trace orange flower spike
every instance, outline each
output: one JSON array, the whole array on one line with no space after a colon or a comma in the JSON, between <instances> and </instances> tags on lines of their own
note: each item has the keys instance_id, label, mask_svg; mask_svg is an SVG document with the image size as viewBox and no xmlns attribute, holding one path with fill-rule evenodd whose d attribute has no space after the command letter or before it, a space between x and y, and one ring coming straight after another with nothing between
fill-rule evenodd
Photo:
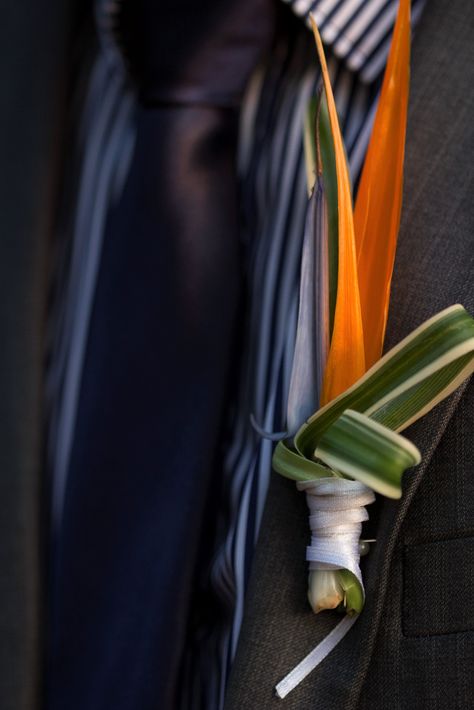
<instances>
[{"instance_id":1,"label":"orange flower spike","mask_svg":"<svg viewBox=\"0 0 474 710\"><path fill-rule=\"evenodd\" d=\"M365 373L364 343L359 295L352 205L350 185L345 153L323 48L319 33L312 16L310 16L320 62L327 101L336 162L338 210L338 270L337 295L333 330L328 358L324 374L321 402L321 406L330 401L350 386Z\"/></svg>"},{"instance_id":2,"label":"orange flower spike","mask_svg":"<svg viewBox=\"0 0 474 710\"><path fill-rule=\"evenodd\" d=\"M381 357L389 306L390 290L401 211L403 180L403 169L409 82L410 42L410 0L400 0L398 12L375 120L360 183L354 215L360 297L365 343L365 353L367 370Z\"/></svg>"}]
</instances>

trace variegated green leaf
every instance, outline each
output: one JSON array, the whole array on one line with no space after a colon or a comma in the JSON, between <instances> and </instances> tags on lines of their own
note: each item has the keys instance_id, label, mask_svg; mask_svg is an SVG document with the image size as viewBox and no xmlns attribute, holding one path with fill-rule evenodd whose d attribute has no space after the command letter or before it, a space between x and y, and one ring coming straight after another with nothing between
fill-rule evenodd
<instances>
[{"instance_id":1,"label":"variegated green leaf","mask_svg":"<svg viewBox=\"0 0 474 710\"><path fill-rule=\"evenodd\" d=\"M443 311L423 324L391 350L351 387L311 417L300 429L295 438L295 446L302 455L312 457L318 442L326 429L347 409L353 409L397 431L401 431L422 416L457 388L474 370L474 320L461 305L455 305Z\"/></svg>"},{"instance_id":2,"label":"variegated green leaf","mask_svg":"<svg viewBox=\"0 0 474 710\"><path fill-rule=\"evenodd\" d=\"M392 498L399 498L401 494L401 478L406 469L419 463L421 459L419 451L410 441L364 415L351 410L346 410L326 431L320 440L314 453L316 457L344 476L360 481L382 495Z\"/></svg>"},{"instance_id":3,"label":"variegated green leaf","mask_svg":"<svg viewBox=\"0 0 474 710\"><path fill-rule=\"evenodd\" d=\"M329 333L332 333L336 303L338 275L338 215L336 166L334 145L331 132L326 95L322 92L317 117L317 147L316 151L317 159L321 164L319 169L322 173L327 210L328 238L328 264L329 296Z\"/></svg>"},{"instance_id":4,"label":"variegated green leaf","mask_svg":"<svg viewBox=\"0 0 474 710\"><path fill-rule=\"evenodd\" d=\"M328 471L322 463L329 467L335 475L342 475L360 480L375 490L389 497L399 497L401 477L405 469L419 462L418 450L407 440L395 433L402 430L422 416L457 388L474 370L474 320L461 305L455 305L443 311L423 324L388 353L349 389L313 415L299 430L294 439L295 450L291 450L284 442L280 442L274 454L274 465L276 470L295 480L318 478Z\"/></svg>"},{"instance_id":5,"label":"variegated green leaf","mask_svg":"<svg viewBox=\"0 0 474 710\"><path fill-rule=\"evenodd\" d=\"M285 442L281 441L277 445L273 454L272 465L276 472L286 477L296 481L307 481L309 480L328 477L332 473L328 468L313 460L305 458L287 446Z\"/></svg>"},{"instance_id":6,"label":"variegated green leaf","mask_svg":"<svg viewBox=\"0 0 474 710\"><path fill-rule=\"evenodd\" d=\"M332 332L337 293L338 267L338 218L336 165L334 147L331 131L326 97L324 92L320 92L317 97L313 97L310 101L305 115L304 132L304 149L308 191L310 197L316 181L317 174L322 182L327 213L328 251L329 309L329 332Z\"/></svg>"},{"instance_id":7,"label":"variegated green leaf","mask_svg":"<svg viewBox=\"0 0 474 710\"><path fill-rule=\"evenodd\" d=\"M311 197L315 183L317 171L316 140L316 118L319 105L320 97L312 97L308 104L304 119L304 135L303 133L305 163L307 183L308 197Z\"/></svg>"}]
</instances>

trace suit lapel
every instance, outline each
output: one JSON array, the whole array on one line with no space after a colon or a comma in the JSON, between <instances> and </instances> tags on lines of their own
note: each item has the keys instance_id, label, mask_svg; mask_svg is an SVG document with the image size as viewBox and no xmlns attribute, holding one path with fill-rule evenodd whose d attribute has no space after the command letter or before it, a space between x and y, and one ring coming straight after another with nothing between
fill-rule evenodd
<instances>
[{"instance_id":1,"label":"suit lapel","mask_svg":"<svg viewBox=\"0 0 474 710\"><path fill-rule=\"evenodd\" d=\"M391 308L386 343L389 349L423 321L443 308L457 302L474 312L473 290L469 286L473 246L468 208L472 187L467 184L462 169L472 152L469 106L462 99L470 93L469 78L464 70L467 52L471 51L460 0L453 0L448 7L440 0L432 0L415 39L412 62L413 70L406 157L404 208L392 290ZM248 591L247 609L228 693L226 710L241 707L277 707L281 702L273 696L273 686L322 639L339 618L329 613L314 618L305 601L306 567L303 557L308 535L305 502L290 483L273 476ZM404 518L423 476L428 475L431 459L462 394L462 388L405 433L422 450L423 463L405 476L404 496L400 502L383 500L380 505L377 543L366 559L364 573L367 596L365 609L348 635L324 662L284 701L287 708L311 707L315 703L330 710L355 707L361 692L379 627L386 609L388 574ZM458 107L455 117L451 106Z\"/></svg>"},{"instance_id":2,"label":"suit lapel","mask_svg":"<svg viewBox=\"0 0 474 710\"><path fill-rule=\"evenodd\" d=\"M471 51L462 28L463 16L459 1L455 0L449 8L438 0L434 0L427 11L413 49L413 72L407 141L404 207L392 289L391 306L386 342L389 349L424 320L445 307L460 302L473 314L474 308L472 289L472 261L473 243L469 203L472 186L462 177L467 155L472 155L472 136L469 107L461 101L464 94L469 91L470 81L463 68L470 63L465 55ZM350 641L365 651L360 663L361 678L367 671L379 626L386 611L388 575L393 555L406 514L424 476L430 474L430 462L466 387L465 382L453 395L404 433L422 452L422 464L405 475L403 498L399 503L384 499L380 507L377 543L367 561L365 574L368 602L360 624ZM453 105L459 105L459 113L454 117L452 110ZM357 696L362 686L358 683Z\"/></svg>"}]
</instances>

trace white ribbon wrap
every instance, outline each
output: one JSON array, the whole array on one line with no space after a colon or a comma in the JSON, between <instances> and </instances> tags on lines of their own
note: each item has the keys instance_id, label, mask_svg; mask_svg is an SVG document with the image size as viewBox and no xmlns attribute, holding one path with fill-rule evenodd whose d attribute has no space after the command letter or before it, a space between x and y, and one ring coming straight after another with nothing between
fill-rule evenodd
<instances>
[{"instance_id":1,"label":"white ribbon wrap","mask_svg":"<svg viewBox=\"0 0 474 710\"><path fill-rule=\"evenodd\" d=\"M310 570L330 570L347 569L355 575L364 591L361 571L359 565L360 558L359 543L363 521L369 519L365 506L376 500L373 491L360 482L341 478L330 477L311 481L297 483L298 490L306 492L308 506L310 511L309 521L312 534L311 543L306 552L306 558L310 563ZM346 634L358 618L357 614L350 617L346 616L276 687L276 693L282 699L292 690L330 653Z\"/></svg>"}]
</instances>

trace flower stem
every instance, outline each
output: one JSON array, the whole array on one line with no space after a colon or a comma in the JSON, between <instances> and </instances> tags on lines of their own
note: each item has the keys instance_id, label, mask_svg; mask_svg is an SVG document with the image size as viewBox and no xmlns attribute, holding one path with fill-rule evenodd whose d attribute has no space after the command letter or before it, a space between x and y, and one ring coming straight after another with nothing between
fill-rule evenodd
<instances>
[{"instance_id":1,"label":"flower stem","mask_svg":"<svg viewBox=\"0 0 474 710\"><path fill-rule=\"evenodd\" d=\"M362 587L353 573L347 570L338 570L337 573L339 583L344 592L344 605L347 614L352 615L355 613L360 613L364 605L364 599Z\"/></svg>"}]
</instances>

